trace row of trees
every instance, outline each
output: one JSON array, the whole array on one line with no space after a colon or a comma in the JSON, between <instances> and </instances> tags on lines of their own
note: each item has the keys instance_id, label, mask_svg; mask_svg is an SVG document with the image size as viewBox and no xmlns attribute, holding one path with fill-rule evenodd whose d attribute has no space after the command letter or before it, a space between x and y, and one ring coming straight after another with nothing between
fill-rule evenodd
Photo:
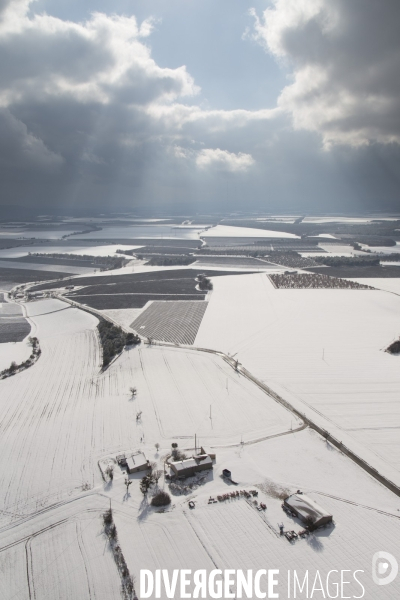
<instances>
[{"instance_id":1,"label":"row of trees","mask_svg":"<svg viewBox=\"0 0 400 600\"><path fill-rule=\"evenodd\" d=\"M153 266L167 266L184 265L188 265L192 264L197 259L192 256L182 255L167 256L163 255L149 256L138 255L138 258L143 259L149 258L148 262L146 262L146 265Z\"/></svg>"},{"instance_id":2,"label":"row of trees","mask_svg":"<svg viewBox=\"0 0 400 600\"><path fill-rule=\"evenodd\" d=\"M13 375L18 371L25 369L31 366L38 359L41 354L41 350L39 345L39 341L37 337L29 337L28 339L30 344L32 348L32 353L28 359L19 364L14 361L12 361L9 367L0 372L0 379L3 379L9 376Z\"/></svg>"},{"instance_id":3,"label":"row of trees","mask_svg":"<svg viewBox=\"0 0 400 600\"><path fill-rule=\"evenodd\" d=\"M135 578L130 573L120 546L118 542L118 535L116 526L114 522L112 509L111 508L103 514L103 520L104 532L108 539L121 580L122 593L124 600L138 600L135 591Z\"/></svg>"},{"instance_id":4,"label":"row of trees","mask_svg":"<svg viewBox=\"0 0 400 600\"><path fill-rule=\"evenodd\" d=\"M345 256L318 256L313 259L318 263L323 264L327 266L337 267L346 266L350 267L371 266L379 266L380 262L380 256L369 255L367 256L357 256L353 257Z\"/></svg>"}]
</instances>

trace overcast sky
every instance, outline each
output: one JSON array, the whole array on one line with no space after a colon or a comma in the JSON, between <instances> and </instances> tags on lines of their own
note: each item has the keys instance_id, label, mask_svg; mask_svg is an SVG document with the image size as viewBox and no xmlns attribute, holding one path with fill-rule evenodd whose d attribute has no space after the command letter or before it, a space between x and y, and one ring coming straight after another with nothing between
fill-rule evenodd
<instances>
[{"instance_id":1,"label":"overcast sky","mask_svg":"<svg viewBox=\"0 0 400 600\"><path fill-rule=\"evenodd\" d=\"M400 0L115 0L0 0L0 148L1 204L53 209L134 210L150 209L186 213L214 211L319 212L400 211Z\"/></svg>"}]
</instances>

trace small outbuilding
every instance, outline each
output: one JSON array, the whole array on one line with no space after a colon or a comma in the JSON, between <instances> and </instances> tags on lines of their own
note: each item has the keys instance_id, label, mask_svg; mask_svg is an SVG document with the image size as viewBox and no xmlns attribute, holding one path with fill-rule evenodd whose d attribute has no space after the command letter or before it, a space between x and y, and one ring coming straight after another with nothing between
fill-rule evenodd
<instances>
[{"instance_id":1,"label":"small outbuilding","mask_svg":"<svg viewBox=\"0 0 400 600\"><path fill-rule=\"evenodd\" d=\"M211 457L206 454L204 455L198 455L194 457L187 459L175 462L171 462L169 463L174 475L177 477L187 477L191 476L200 471L204 470L208 470L213 468L213 463Z\"/></svg>"},{"instance_id":2,"label":"small outbuilding","mask_svg":"<svg viewBox=\"0 0 400 600\"><path fill-rule=\"evenodd\" d=\"M207 454L213 461L216 460L216 455L215 453L211 453L206 450L203 446L201 446L199 454L202 455L203 455ZM197 453L197 450L196 451Z\"/></svg>"},{"instance_id":3,"label":"small outbuilding","mask_svg":"<svg viewBox=\"0 0 400 600\"><path fill-rule=\"evenodd\" d=\"M146 470L150 468L149 462L143 453L140 452L138 453L126 458L126 465L128 473L131 474L137 472Z\"/></svg>"},{"instance_id":4,"label":"small outbuilding","mask_svg":"<svg viewBox=\"0 0 400 600\"><path fill-rule=\"evenodd\" d=\"M325 524L332 522L333 516L309 497L307 495L300 493L295 493L288 497L284 501L284 506L291 511L306 525L311 526L315 529Z\"/></svg>"}]
</instances>

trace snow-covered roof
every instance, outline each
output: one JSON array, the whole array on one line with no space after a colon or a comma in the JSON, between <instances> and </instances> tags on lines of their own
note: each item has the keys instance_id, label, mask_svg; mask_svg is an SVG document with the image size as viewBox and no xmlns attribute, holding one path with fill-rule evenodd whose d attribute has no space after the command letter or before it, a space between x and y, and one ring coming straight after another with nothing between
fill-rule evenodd
<instances>
[{"instance_id":1,"label":"snow-covered roof","mask_svg":"<svg viewBox=\"0 0 400 600\"><path fill-rule=\"evenodd\" d=\"M328 517L332 518L332 515L319 505L313 500L307 496L303 494L296 494L298 493L292 495L285 499L285 504L292 508L301 516L305 519L311 518L314 523L318 521L322 518Z\"/></svg>"},{"instance_id":2,"label":"snow-covered roof","mask_svg":"<svg viewBox=\"0 0 400 600\"><path fill-rule=\"evenodd\" d=\"M145 466L147 466L147 460L144 454L143 453L139 453L127 458L126 462L129 469L137 468Z\"/></svg>"},{"instance_id":3,"label":"snow-covered roof","mask_svg":"<svg viewBox=\"0 0 400 600\"><path fill-rule=\"evenodd\" d=\"M207 464L212 465L212 459L207 455L198 455L198 456L187 459L181 461L170 463L177 472L182 471L192 468L196 467L200 464Z\"/></svg>"}]
</instances>

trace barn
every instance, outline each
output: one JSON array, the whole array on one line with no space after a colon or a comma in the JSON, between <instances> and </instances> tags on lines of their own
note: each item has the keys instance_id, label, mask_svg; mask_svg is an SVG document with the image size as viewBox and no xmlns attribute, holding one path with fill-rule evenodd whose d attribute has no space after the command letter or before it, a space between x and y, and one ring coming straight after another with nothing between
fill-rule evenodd
<instances>
[{"instance_id":1,"label":"barn","mask_svg":"<svg viewBox=\"0 0 400 600\"><path fill-rule=\"evenodd\" d=\"M284 506L291 511L305 524L310 526L311 525L313 529L317 528L325 524L332 522L333 516L330 514L313 500L306 495L301 493L295 493L288 497L284 501Z\"/></svg>"},{"instance_id":2,"label":"barn","mask_svg":"<svg viewBox=\"0 0 400 600\"><path fill-rule=\"evenodd\" d=\"M174 475L177 477L188 477L193 475L197 472L213 468L212 460L210 456L206 454L202 455L198 455L194 457L187 459L175 462L169 463Z\"/></svg>"}]
</instances>

